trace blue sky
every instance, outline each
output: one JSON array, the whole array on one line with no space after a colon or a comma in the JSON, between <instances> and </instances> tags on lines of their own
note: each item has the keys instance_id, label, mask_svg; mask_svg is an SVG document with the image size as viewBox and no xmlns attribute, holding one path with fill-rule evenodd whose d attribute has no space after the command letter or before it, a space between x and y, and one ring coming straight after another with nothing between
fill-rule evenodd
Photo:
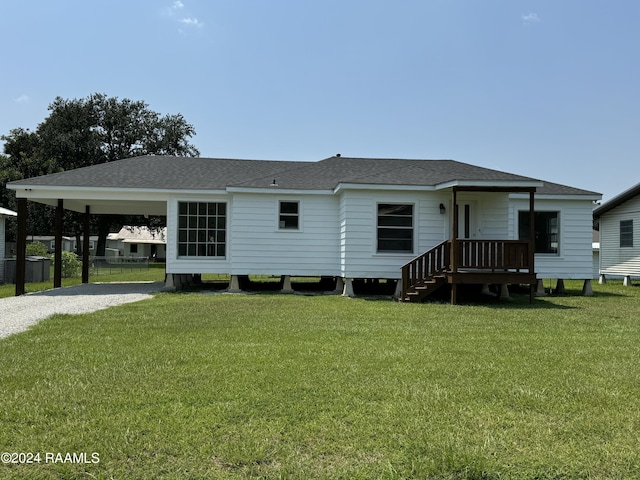
<instances>
[{"instance_id":1,"label":"blue sky","mask_svg":"<svg viewBox=\"0 0 640 480\"><path fill-rule=\"evenodd\" d=\"M340 153L344 156L408 158L448 158L600 192L607 199L640 182L640 28L640 2L633 0L606 2L599 0L174 0L29 0L3 2L0 12L0 42L3 58L0 79L0 134L17 127L34 129L48 114L47 108L56 96L81 99L95 92L143 101L160 114L181 113L197 130L194 142L203 156L216 157L315 161Z\"/></svg>"}]
</instances>

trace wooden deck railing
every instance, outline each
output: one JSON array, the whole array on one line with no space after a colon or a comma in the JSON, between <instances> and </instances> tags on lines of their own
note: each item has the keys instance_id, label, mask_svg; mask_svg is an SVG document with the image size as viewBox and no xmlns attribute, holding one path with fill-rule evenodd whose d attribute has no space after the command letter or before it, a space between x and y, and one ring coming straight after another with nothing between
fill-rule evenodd
<instances>
[{"instance_id":1,"label":"wooden deck railing","mask_svg":"<svg viewBox=\"0 0 640 480\"><path fill-rule=\"evenodd\" d=\"M402 293L400 298L404 299L409 291L417 286L421 285L431 277L449 269L451 257L450 253L451 241L446 240L423 254L413 259L409 262L401 267L402 277Z\"/></svg>"},{"instance_id":2,"label":"wooden deck railing","mask_svg":"<svg viewBox=\"0 0 640 480\"><path fill-rule=\"evenodd\" d=\"M456 250L451 271L456 272L462 269L469 270L467 269L494 271L529 271L531 267L531 260L529 252L529 242L510 240L477 240L459 239L454 242L454 249Z\"/></svg>"},{"instance_id":3,"label":"wooden deck railing","mask_svg":"<svg viewBox=\"0 0 640 480\"><path fill-rule=\"evenodd\" d=\"M472 271L497 272L526 272L531 273L533 269L532 258L529 249L529 242L510 240L477 240L459 239L455 241L447 240L437 245L432 249L417 257L401 267L402 277L402 294L401 298L405 298L408 292L437 275L445 272L460 273Z\"/></svg>"}]
</instances>

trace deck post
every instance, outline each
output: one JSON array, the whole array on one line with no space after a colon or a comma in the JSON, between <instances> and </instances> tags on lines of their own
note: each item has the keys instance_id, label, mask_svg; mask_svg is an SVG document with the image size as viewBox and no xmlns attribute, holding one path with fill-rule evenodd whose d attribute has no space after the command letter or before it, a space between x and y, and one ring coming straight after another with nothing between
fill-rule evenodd
<instances>
[{"instance_id":1,"label":"deck post","mask_svg":"<svg viewBox=\"0 0 640 480\"><path fill-rule=\"evenodd\" d=\"M529 212L530 210L529 219L529 273L535 274L535 209L535 187L529 191Z\"/></svg>"},{"instance_id":2,"label":"deck post","mask_svg":"<svg viewBox=\"0 0 640 480\"><path fill-rule=\"evenodd\" d=\"M17 198L17 214L16 263L16 276L15 295L18 296L25 294L26 264L26 251L27 223L28 211L26 198Z\"/></svg>"},{"instance_id":3,"label":"deck post","mask_svg":"<svg viewBox=\"0 0 640 480\"><path fill-rule=\"evenodd\" d=\"M453 305L457 305L457 289L458 285L456 283L452 283L451 286L451 304Z\"/></svg>"},{"instance_id":4,"label":"deck post","mask_svg":"<svg viewBox=\"0 0 640 480\"><path fill-rule=\"evenodd\" d=\"M89 266L90 261L89 257L90 243L89 239L90 233L90 206L86 204L85 209L83 228L83 235L82 268L82 283L85 284L89 283Z\"/></svg>"},{"instance_id":5,"label":"deck post","mask_svg":"<svg viewBox=\"0 0 640 480\"><path fill-rule=\"evenodd\" d=\"M458 219L457 196L457 189L454 185L452 188L452 232L451 259L451 269L452 273L456 273L458 261L457 262L458 252ZM452 289L452 304L454 294Z\"/></svg>"},{"instance_id":6,"label":"deck post","mask_svg":"<svg viewBox=\"0 0 640 480\"><path fill-rule=\"evenodd\" d=\"M63 199L58 199L57 205L55 211L54 244L55 242L54 255L54 271L53 288L61 288L62 268L62 240L63 218Z\"/></svg>"}]
</instances>

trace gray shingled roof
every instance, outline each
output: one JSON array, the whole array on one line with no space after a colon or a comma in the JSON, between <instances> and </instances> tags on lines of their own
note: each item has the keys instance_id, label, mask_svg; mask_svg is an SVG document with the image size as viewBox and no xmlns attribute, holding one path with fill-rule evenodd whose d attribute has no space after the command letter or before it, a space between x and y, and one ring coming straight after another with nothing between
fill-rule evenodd
<instances>
[{"instance_id":1,"label":"gray shingled roof","mask_svg":"<svg viewBox=\"0 0 640 480\"><path fill-rule=\"evenodd\" d=\"M95 188L106 187L131 189L176 190L215 190L230 187L267 188L275 180L279 187L287 189L322 190L332 189L341 183L383 185L431 186L454 181L488 181L497 183L520 181L538 181L531 178L480 167L452 160L419 160L331 157L318 162L306 162L155 156L143 156L12 182L13 186L39 186ZM595 193L546 182L543 187L538 189L538 193L583 195Z\"/></svg>"},{"instance_id":2,"label":"gray shingled roof","mask_svg":"<svg viewBox=\"0 0 640 480\"><path fill-rule=\"evenodd\" d=\"M599 218L603 214L633 198L640 195L640 183L637 184L622 192L600 206L595 209L593 213L595 218Z\"/></svg>"}]
</instances>

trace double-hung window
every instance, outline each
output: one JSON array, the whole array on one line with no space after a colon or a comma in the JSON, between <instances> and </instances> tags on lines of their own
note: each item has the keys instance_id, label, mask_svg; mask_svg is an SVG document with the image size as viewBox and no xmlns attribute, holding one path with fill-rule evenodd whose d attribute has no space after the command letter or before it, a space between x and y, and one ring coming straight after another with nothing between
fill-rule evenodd
<instances>
[{"instance_id":1,"label":"double-hung window","mask_svg":"<svg viewBox=\"0 0 640 480\"><path fill-rule=\"evenodd\" d=\"M621 220L620 223L620 247L633 247L633 220Z\"/></svg>"},{"instance_id":2,"label":"double-hung window","mask_svg":"<svg viewBox=\"0 0 640 480\"><path fill-rule=\"evenodd\" d=\"M377 252L402 252L413 253L414 230L413 209L413 204L397 204L381 203L377 205Z\"/></svg>"},{"instance_id":3,"label":"double-hung window","mask_svg":"<svg viewBox=\"0 0 640 480\"><path fill-rule=\"evenodd\" d=\"M279 201L279 229L287 229L298 230L299 228L300 211L299 210L300 205L298 201Z\"/></svg>"},{"instance_id":4,"label":"double-hung window","mask_svg":"<svg viewBox=\"0 0 640 480\"><path fill-rule=\"evenodd\" d=\"M178 256L201 257L224 257L226 253L226 203L200 202L178 202Z\"/></svg>"},{"instance_id":5,"label":"double-hung window","mask_svg":"<svg viewBox=\"0 0 640 480\"><path fill-rule=\"evenodd\" d=\"M535 244L535 253L559 254L559 212L555 211L536 211L534 214L534 220L535 230L534 234ZM518 216L519 236L519 240L529 240L530 236L530 228L529 223L530 215L529 211L520 211Z\"/></svg>"}]
</instances>

